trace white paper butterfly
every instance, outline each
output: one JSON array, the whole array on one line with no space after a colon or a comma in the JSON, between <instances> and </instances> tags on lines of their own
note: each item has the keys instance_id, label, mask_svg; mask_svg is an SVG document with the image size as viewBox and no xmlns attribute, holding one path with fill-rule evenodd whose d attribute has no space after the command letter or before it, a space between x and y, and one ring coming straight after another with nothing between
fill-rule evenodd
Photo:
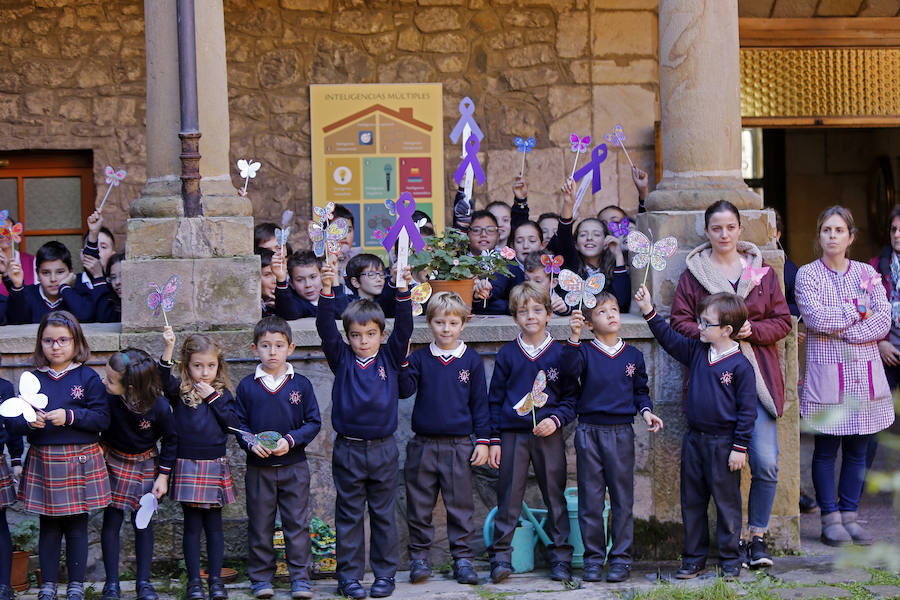
<instances>
[{"instance_id":1,"label":"white paper butterfly","mask_svg":"<svg viewBox=\"0 0 900 600\"><path fill-rule=\"evenodd\" d=\"M40 382L36 376L29 371L24 371L20 377L19 384L19 396L5 400L0 406L0 414L4 417L15 417L22 415L29 422L34 422L37 417L35 409L42 410L48 405L48 397L40 392Z\"/></svg>"},{"instance_id":2,"label":"white paper butterfly","mask_svg":"<svg viewBox=\"0 0 900 600\"><path fill-rule=\"evenodd\" d=\"M240 173L241 178L245 179L250 178L255 178L257 172L261 166L261 162L250 162L244 159L240 159L237 163Z\"/></svg>"},{"instance_id":3,"label":"white paper butterfly","mask_svg":"<svg viewBox=\"0 0 900 600\"><path fill-rule=\"evenodd\" d=\"M146 493L139 499L140 507L135 516L135 526L139 529L145 529L149 524L152 517L158 506L158 499L151 493Z\"/></svg>"}]
</instances>

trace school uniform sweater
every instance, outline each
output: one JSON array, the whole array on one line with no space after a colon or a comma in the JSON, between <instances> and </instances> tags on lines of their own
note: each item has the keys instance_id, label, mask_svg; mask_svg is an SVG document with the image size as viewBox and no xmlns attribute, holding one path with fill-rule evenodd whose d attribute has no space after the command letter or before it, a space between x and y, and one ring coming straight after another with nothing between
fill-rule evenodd
<instances>
[{"instance_id":1,"label":"school uniform sweater","mask_svg":"<svg viewBox=\"0 0 900 600\"><path fill-rule=\"evenodd\" d=\"M170 367L159 364L158 366L165 395L171 406L174 417L177 439L177 458L197 460L214 460L225 455L229 427L240 427L234 411L234 398L226 387L220 392L214 392L203 400L197 407L190 407L182 401L180 391L180 380L172 375Z\"/></svg>"},{"instance_id":2,"label":"school uniform sweater","mask_svg":"<svg viewBox=\"0 0 900 600\"><path fill-rule=\"evenodd\" d=\"M504 315L509 314L508 300L510 291L515 284L515 278L501 273L494 273L490 279L491 289L490 295L486 303L482 300L476 298L473 302L473 313L478 314L500 314Z\"/></svg>"},{"instance_id":3,"label":"school uniform sweater","mask_svg":"<svg viewBox=\"0 0 900 600\"><path fill-rule=\"evenodd\" d=\"M645 317L653 334L666 351L677 360L688 367L689 377L685 407L685 416L690 427L704 433L733 436L733 450L746 452L752 437L757 411L757 397L754 371L750 363L737 348L732 352L711 362L710 345L682 335L673 330L655 310Z\"/></svg>"},{"instance_id":4,"label":"school uniform sweater","mask_svg":"<svg viewBox=\"0 0 900 600\"><path fill-rule=\"evenodd\" d=\"M530 356L522 345L521 336L501 348L497 355L490 385L489 400L493 444L499 443L499 433L505 431L530 432L534 427L531 412L521 417L513 407L527 394L532 391L535 378L541 369L546 373L546 387L543 391L548 397L544 406L535 409L535 420L539 422L546 418L552 418L559 428L574 420L574 409L577 392L577 382L572 378L562 377L563 345L551 339L536 356Z\"/></svg>"},{"instance_id":5,"label":"school uniform sweater","mask_svg":"<svg viewBox=\"0 0 900 600\"><path fill-rule=\"evenodd\" d=\"M620 345L612 355L595 340L585 343L567 342L563 350L563 376L579 379L581 386L575 409L580 423L599 425L631 424L636 413L653 409L649 394L648 379L643 354L635 347L620 341Z\"/></svg>"},{"instance_id":6,"label":"school uniform sweater","mask_svg":"<svg viewBox=\"0 0 900 600\"><path fill-rule=\"evenodd\" d=\"M391 436L396 429L398 420L399 370L405 361L408 344L413 328L410 293L397 291L397 307L393 330L385 346L372 357L363 360L356 356L349 345L343 341L335 323L334 295L321 294L316 325L329 366L335 376L332 392L332 424L337 433L346 437L365 439L374 439Z\"/></svg>"},{"instance_id":7,"label":"school uniform sweater","mask_svg":"<svg viewBox=\"0 0 900 600\"><path fill-rule=\"evenodd\" d=\"M24 448L24 442L21 434L13 433L8 426L10 423L4 418L0 418L0 455L2 455L4 445L9 453L12 466L21 466L22 462L21 458ZM16 396L12 383L4 379L0 378L0 401L2 401Z\"/></svg>"},{"instance_id":8,"label":"school uniform sweater","mask_svg":"<svg viewBox=\"0 0 900 600\"><path fill-rule=\"evenodd\" d=\"M95 312L94 318L96 322L104 323L121 322L121 300L111 285L104 280L94 280L94 286L91 291Z\"/></svg>"},{"instance_id":9,"label":"school uniform sweater","mask_svg":"<svg viewBox=\"0 0 900 600\"><path fill-rule=\"evenodd\" d=\"M452 355L435 356L429 346L415 351L408 357L408 365L401 372L401 377L411 379L410 385L415 388L417 393L411 418L412 430L417 434L437 436L466 436L474 433L478 443L488 444L490 440L490 415L488 407L486 379L482 360L479 354L470 347L465 347L464 352L458 358ZM401 387L406 388L405 382Z\"/></svg>"},{"instance_id":10,"label":"school uniform sweater","mask_svg":"<svg viewBox=\"0 0 900 600\"><path fill-rule=\"evenodd\" d=\"M316 316L318 312L318 307L298 294L285 282L276 282L275 313L286 320L292 320ZM349 300L341 286L335 292L335 315L340 315L347 307ZM278 291L288 289L288 294Z\"/></svg>"},{"instance_id":11,"label":"school uniform sweater","mask_svg":"<svg viewBox=\"0 0 900 600\"><path fill-rule=\"evenodd\" d=\"M119 452L129 454L141 454L157 447L159 440L158 468L160 474L169 474L175 463L178 439L173 414L169 403L166 398L160 396L147 412L140 414L133 412L126 407L122 396L107 394L111 426L101 434L101 441Z\"/></svg>"},{"instance_id":12,"label":"school uniform sweater","mask_svg":"<svg viewBox=\"0 0 900 600\"><path fill-rule=\"evenodd\" d=\"M250 451L246 441L238 434L238 442L247 452L247 461L249 465L264 467L294 464L306 460L305 447L314 439L321 429L321 420L313 387L309 380L297 373L285 377L277 389L271 390L258 378L251 374L242 379L236 390L236 411L240 429L255 434L265 431L278 431L287 441L291 449L285 455L262 458Z\"/></svg>"},{"instance_id":13,"label":"school uniform sweater","mask_svg":"<svg viewBox=\"0 0 900 600\"><path fill-rule=\"evenodd\" d=\"M557 241L559 252L564 258L564 267L577 273L582 277L588 277L588 270L576 248L573 229L574 220L560 219L557 233L553 239ZM631 282L626 259L626 264L614 267L611 274L605 272L606 280L604 289L613 293L616 298L621 313L629 313L631 302Z\"/></svg>"},{"instance_id":14,"label":"school uniform sweater","mask_svg":"<svg viewBox=\"0 0 900 600\"><path fill-rule=\"evenodd\" d=\"M51 311L66 310L73 314L79 322L88 322L93 319L94 307L89 297L85 297L69 285L61 285L57 301L51 303L42 295L39 284L17 288L11 288L8 298L7 315L9 324L18 324L39 323L43 317Z\"/></svg>"},{"instance_id":15,"label":"school uniform sweater","mask_svg":"<svg viewBox=\"0 0 900 600\"><path fill-rule=\"evenodd\" d=\"M107 429L110 423L110 416L106 398L106 390L98 374L92 369L83 364L63 373L57 377L48 372L36 370L31 371L40 381L40 392L47 396L48 404L42 411L47 412L58 409L64 409L66 413L65 425L57 426L47 421L44 428L33 428L20 416L14 422L14 431L27 434L29 445L89 444L98 442L100 432Z\"/></svg>"}]
</instances>

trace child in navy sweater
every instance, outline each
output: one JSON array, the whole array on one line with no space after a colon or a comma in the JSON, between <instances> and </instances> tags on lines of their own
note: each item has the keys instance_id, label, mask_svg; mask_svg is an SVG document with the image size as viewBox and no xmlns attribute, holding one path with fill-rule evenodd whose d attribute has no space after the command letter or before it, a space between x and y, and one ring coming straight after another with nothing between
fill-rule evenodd
<instances>
[{"instance_id":1,"label":"child in navy sweater","mask_svg":"<svg viewBox=\"0 0 900 600\"><path fill-rule=\"evenodd\" d=\"M68 578L67 600L83 600L88 546L88 514L90 510L106 507L111 501L109 478L99 444L99 433L109 427L110 417L103 384L95 371L84 364L90 357L90 351L77 320L67 311L55 311L45 314L39 326L33 359L36 369L31 371L40 386L40 393L47 396L47 404L32 423L20 417L13 421L14 432L27 433L29 448L19 494L26 511L40 514L39 556L43 582L38 593L39 600L55 600L62 538L66 538Z\"/></svg>"},{"instance_id":2,"label":"child in navy sweater","mask_svg":"<svg viewBox=\"0 0 900 600\"><path fill-rule=\"evenodd\" d=\"M405 360L413 326L410 296L407 289L411 276L408 266L401 274L397 292L397 308L394 328L383 352L380 347L385 336L385 322L382 309L370 300L362 299L351 303L341 316L349 344L343 341L336 326L332 288L337 278L336 266L333 261L324 266L322 272L323 289L319 303L316 325L329 366L335 375L332 391L332 423L336 433L333 452L333 476L336 492L335 522L337 537L337 562L338 594L353 598L365 598L366 590L359 582L364 572L364 514L368 502L370 518L370 562L376 579L370 591L373 597L391 596L395 586L394 578L399 560L395 508L398 480L398 450L393 435L398 423L399 371Z\"/></svg>"},{"instance_id":3,"label":"child in navy sweater","mask_svg":"<svg viewBox=\"0 0 900 600\"><path fill-rule=\"evenodd\" d=\"M22 435L11 432L5 418L0 418L0 455L5 445L9 453L12 466L12 473L5 457L0 456L0 600L11 600L15 597L10 584L10 577L13 547L5 509L16 502L16 494L14 478L18 479L22 473L21 458L24 446ZM0 378L0 402L15 396L13 385L7 380Z\"/></svg>"},{"instance_id":4,"label":"child in navy sweater","mask_svg":"<svg viewBox=\"0 0 900 600\"><path fill-rule=\"evenodd\" d=\"M555 580L566 581L571 579L572 546L568 542L569 530L568 515L564 492L566 481L565 442L560 429L574 418L576 387L572 379L561 377L563 362L563 347L545 331L551 316L550 294L548 290L529 281L514 287L509 297L510 310L521 331L516 340L503 346L497 354L489 393L492 433L489 464L500 471L497 485L498 509L494 524L495 536L490 551L493 583L498 583L511 575L511 542L520 513L528 476L529 462L533 465L545 504L548 508L547 531L552 543L548 550L552 564L551 577ZM546 404L522 415L514 408L533 392L547 393ZM542 391L534 388L540 372L544 374L546 386Z\"/></svg>"},{"instance_id":5,"label":"child in navy sweater","mask_svg":"<svg viewBox=\"0 0 900 600\"><path fill-rule=\"evenodd\" d=\"M689 376L685 408L688 429L683 438L681 458L681 500L685 539L681 568L675 576L680 579L691 579L704 570L709 548L707 505L711 494L716 505L718 522L717 537L721 567L725 577L738 577L741 569L739 546L742 513L740 490L740 472L747 460L747 448L751 440L756 417L757 395L753 368L734 339L747 319L748 312L743 300L735 294L717 293L704 298L698 305L700 341L676 333L653 308L647 288L641 284L635 299L653 334L668 353L688 367Z\"/></svg>"},{"instance_id":6,"label":"child in navy sweater","mask_svg":"<svg viewBox=\"0 0 900 600\"><path fill-rule=\"evenodd\" d=\"M93 319L94 307L90 296L81 295L73 286L75 275L72 271L72 261L71 254L67 247L58 241L51 241L41 246L35 257L38 284L23 287L24 275L21 264L16 260L11 262L7 271L9 295L7 310L7 319L10 324L39 323L44 316L52 311L67 311L80 321L89 321Z\"/></svg>"},{"instance_id":7,"label":"child in navy sweater","mask_svg":"<svg viewBox=\"0 0 900 600\"><path fill-rule=\"evenodd\" d=\"M418 349L410 355L402 376L417 393L411 420L415 437L407 443L407 456L404 469L407 495L407 517L409 528L410 581L417 584L432 575L427 556L433 539L432 514L440 491L447 513L447 526L454 576L459 583L478 584L478 578L472 562L474 556L471 545L475 527L472 481L469 465L480 466L487 462L490 442L490 421L485 374L481 356L459 339L469 313L468 307L459 295L453 292L439 292L430 299L425 317L435 340L426 348ZM474 432L476 439L474 451L470 437Z\"/></svg>"},{"instance_id":8,"label":"child in navy sweater","mask_svg":"<svg viewBox=\"0 0 900 600\"><path fill-rule=\"evenodd\" d=\"M506 314L508 310L508 297L515 278L498 273L489 279L476 279L474 295L473 312L480 314ZM480 210L472 213L471 217L472 221L468 231L470 253L474 256L478 256L487 251L493 251L498 242L500 229L496 217L490 212L486 210Z\"/></svg>"},{"instance_id":9,"label":"child in navy sweater","mask_svg":"<svg viewBox=\"0 0 900 600\"><path fill-rule=\"evenodd\" d=\"M585 547L583 577L584 581L602 581L602 565L608 557L609 567L607 582L620 582L629 578L632 561L634 482L635 449L634 416L639 413L651 432L659 431L663 426L662 420L653 414L643 353L635 347L625 343L618 336L620 321L618 302L612 293L600 291L594 308L586 309L588 326L595 338L584 345L579 340L586 320L581 311L575 310L570 319L571 336L563 352L563 376L580 380L581 390L576 406L578 424L575 434L579 502L578 507L579 524ZM613 545L607 557L607 538L605 528L604 503L596 500L605 496L607 488L610 496L612 517L611 537Z\"/></svg>"},{"instance_id":10,"label":"child in navy sweater","mask_svg":"<svg viewBox=\"0 0 900 600\"><path fill-rule=\"evenodd\" d=\"M134 522L142 496L150 492L159 500L166 494L170 475L175 462L177 441L174 419L168 402L162 394L156 362L143 350L130 348L111 355L105 367L104 381L112 426L100 435L112 490L112 503L104 509L101 543L106 579L101 600L117 600L121 595L119 583L120 532L126 510L131 510L134 529L136 564L136 591L138 600L156 600L158 596L150 582L154 538L152 522L141 530ZM158 440L162 446L157 449Z\"/></svg>"},{"instance_id":11,"label":"child in navy sweater","mask_svg":"<svg viewBox=\"0 0 900 600\"><path fill-rule=\"evenodd\" d=\"M260 360L255 372L242 380L236 390L237 415L240 429L254 435L263 432L275 432L281 435L273 449L255 439L239 437L239 444L247 451L246 486L249 549L248 572L251 582L251 589L257 598L269 598L273 596L272 578L275 573L275 553L271 542L275 527L276 508L280 513L287 550L286 556L293 598L311 598L313 594L309 573L311 552L308 523L310 473L304 449L319 433L321 422L316 397L310 380L294 371L287 359L294 349L290 326L281 317L271 316L258 321L254 329L254 341L250 348Z\"/></svg>"},{"instance_id":12,"label":"child in navy sweater","mask_svg":"<svg viewBox=\"0 0 900 600\"><path fill-rule=\"evenodd\" d=\"M224 354L218 342L210 336L203 334L189 334L183 343L179 363L180 379L172 374L175 337L173 330L166 326L163 335L165 347L159 366L164 392L173 409L178 439L175 465L173 472L172 499L181 503L184 516L183 535L183 549L188 577L186 596L188 600L203 600L204 594L200 571L200 533L204 530L207 543L209 600L226 600L227 594L221 575L224 552L224 536L222 524L222 507L235 501L233 482L226 454L227 437L231 428L238 428Z\"/></svg>"}]
</instances>

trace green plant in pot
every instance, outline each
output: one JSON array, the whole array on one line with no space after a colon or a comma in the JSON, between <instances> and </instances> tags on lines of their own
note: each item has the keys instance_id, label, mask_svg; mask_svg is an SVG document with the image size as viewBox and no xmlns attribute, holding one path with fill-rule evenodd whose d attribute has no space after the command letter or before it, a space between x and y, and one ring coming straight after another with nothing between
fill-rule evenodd
<instances>
[{"instance_id":1,"label":"green plant in pot","mask_svg":"<svg viewBox=\"0 0 900 600\"><path fill-rule=\"evenodd\" d=\"M39 527L38 520L34 518L28 518L10 527L10 532L13 548L11 579L11 587L17 591L24 591L28 586L28 565L30 556L38 544L39 536Z\"/></svg>"},{"instance_id":2,"label":"green plant in pot","mask_svg":"<svg viewBox=\"0 0 900 600\"><path fill-rule=\"evenodd\" d=\"M466 233L454 228L447 228L443 233L425 237L426 246L423 251L414 253L409 257L409 263L413 271L424 271L428 276L433 292L446 291L456 291L471 308L475 279L486 279L498 273L508 276L512 275L509 267L516 254L511 248L505 247L501 250L486 251L477 256L471 254L469 248L469 239Z\"/></svg>"}]
</instances>

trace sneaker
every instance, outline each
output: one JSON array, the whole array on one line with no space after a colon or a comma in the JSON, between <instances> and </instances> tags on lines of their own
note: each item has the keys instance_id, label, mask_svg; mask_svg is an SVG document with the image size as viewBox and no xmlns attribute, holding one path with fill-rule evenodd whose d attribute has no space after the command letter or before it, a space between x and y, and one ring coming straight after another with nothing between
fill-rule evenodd
<instances>
[{"instance_id":1,"label":"sneaker","mask_svg":"<svg viewBox=\"0 0 900 600\"><path fill-rule=\"evenodd\" d=\"M677 579L691 579L695 578L703 572L705 568L702 564L683 563L681 568L676 572L675 577Z\"/></svg>"},{"instance_id":2,"label":"sneaker","mask_svg":"<svg viewBox=\"0 0 900 600\"><path fill-rule=\"evenodd\" d=\"M136 582L136 590L137 600L158 600L159 597L150 581L143 580Z\"/></svg>"},{"instance_id":3,"label":"sneaker","mask_svg":"<svg viewBox=\"0 0 900 600\"><path fill-rule=\"evenodd\" d=\"M505 562L491 562L491 581L496 584L501 582L508 578L513 572L512 564Z\"/></svg>"},{"instance_id":4,"label":"sneaker","mask_svg":"<svg viewBox=\"0 0 900 600\"><path fill-rule=\"evenodd\" d=\"M291 597L294 599L304 599L313 598L314 594L312 585L310 581L305 579L299 579L291 581Z\"/></svg>"},{"instance_id":5,"label":"sneaker","mask_svg":"<svg viewBox=\"0 0 900 600\"><path fill-rule=\"evenodd\" d=\"M749 564L750 568L763 568L773 566L773 560L766 550L766 545L762 537L754 535L748 547L749 553Z\"/></svg>"},{"instance_id":6,"label":"sneaker","mask_svg":"<svg viewBox=\"0 0 900 600\"><path fill-rule=\"evenodd\" d=\"M741 569L741 565L736 565L729 567L720 566L720 573L721 577L727 581L738 579L740 577Z\"/></svg>"},{"instance_id":7,"label":"sneaker","mask_svg":"<svg viewBox=\"0 0 900 600\"><path fill-rule=\"evenodd\" d=\"M606 581L610 583L617 583L626 581L630 576L630 565L620 563L616 563L611 565L608 571Z\"/></svg>"},{"instance_id":8,"label":"sneaker","mask_svg":"<svg viewBox=\"0 0 900 600\"><path fill-rule=\"evenodd\" d=\"M227 600L228 596L225 586L221 579L213 580L211 577L208 582L209 594L209 600Z\"/></svg>"},{"instance_id":9,"label":"sneaker","mask_svg":"<svg viewBox=\"0 0 900 600\"><path fill-rule=\"evenodd\" d=\"M186 588L186 596L187 600L205 600L205 595L202 580L200 579L193 579L188 581Z\"/></svg>"},{"instance_id":10,"label":"sneaker","mask_svg":"<svg viewBox=\"0 0 900 600\"><path fill-rule=\"evenodd\" d=\"M112 582L107 582L105 583L101 593L101 600L119 600L121 596L121 592L119 582L114 581Z\"/></svg>"},{"instance_id":11,"label":"sneaker","mask_svg":"<svg viewBox=\"0 0 900 600\"><path fill-rule=\"evenodd\" d=\"M454 562L453 571L454 577L459 584L475 585L479 583L479 578L470 559L459 559Z\"/></svg>"},{"instance_id":12,"label":"sneaker","mask_svg":"<svg viewBox=\"0 0 900 600\"><path fill-rule=\"evenodd\" d=\"M749 556L748 544L744 539L740 539L739 542L738 557L740 561L742 568L749 568Z\"/></svg>"},{"instance_id":13,"label":"sneaker","mask_svg":"<svg viewBox=\"0 0 900 600\"><path fill-rule=\"evenodd\" d=\"M0 600L14 600L15 594L12 588L8 585L0 584Z\"/></svg>"},{"instance_id":14,"label":"sneaker","mask_svg":"<svg viewBox=\"0 0 900 600\"><path fill-rule=\"evenodd\" d=\"M588 582L599 582L603 581L602 565L595 563L585 563L582 572L582 580Z\"/></svg>"},{"instance_id":15,"label":"sneaker","mask_svg":"<svg viewBox=\"0 0 900 600\"><path fill-rule=\"evenodd\" d=\"M432 575L432 571L426 560L420 559L415 559L410 561L409 576L409 581L414 584L422 582L428 579Z\"/></svg>"},{"instance_id":16,"label":"sneaker","mask_svg":"<svg viewBox=\"0 0 900 600\"><path fill-rule=\"evenodd\" d=\"M550 578L555 581L571 581L572 577L570 563L565 561L557 561L552 564L550 574Z\"/></svg>"},{"instance_id":17,"label":"sneaker","mask_svg":"<svg viewBox=\"0 0 900 600\"><path fill-rule=\"evenodd\" d=\"M39 589L38 594L38 600L57 600L57 583L42 583Z\"/></svg>"},{"instance_id":18,"label":"sneaker","mask_svg":"<svg viewBox=\"0 0 900 600\"><path fill-rule=\"evenodd\" d=\"M267 581L260 581L258 582L251 582L250 589L255 598L264 599L274 597L274 589L271 583Z\"/></svg>"},{"instance_id":19,"label":"sneaker","mask_svg":"<svg viewBox=\"0 0 900 600\"><path fill-rule=\"evenodd\" d=\"M395 579L392 577L376 577L374 582L371 587L369 593L372 598L381 598L391 596L395 589Z\"/></svg>"},{"instance_id":20,"label":"sneaker","mask_svg":"<svg viewBox=\"0 0 900 600\"><path fill-rule=\"evenodd\" d=\"M84 600L84 582L69 582L67 587L67 591L66 596L67 600Z\"/></svg>"}]
</instances>

